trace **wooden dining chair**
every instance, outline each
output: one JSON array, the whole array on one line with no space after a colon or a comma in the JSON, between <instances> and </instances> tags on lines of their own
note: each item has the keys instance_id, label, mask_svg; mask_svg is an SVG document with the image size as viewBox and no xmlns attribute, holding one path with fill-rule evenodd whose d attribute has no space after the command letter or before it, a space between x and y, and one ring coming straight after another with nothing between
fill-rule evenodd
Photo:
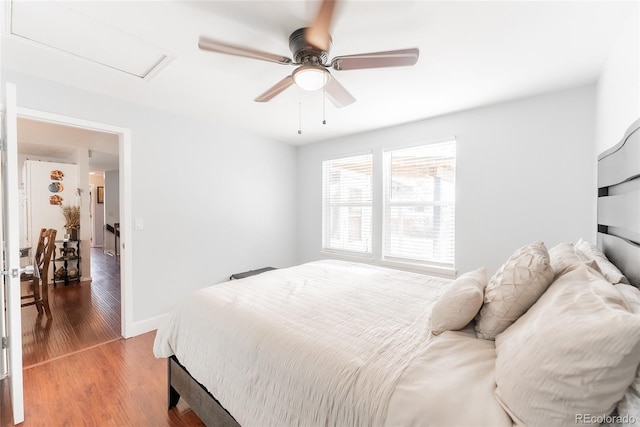
<instances>
[{"instance_id":1,"label":"wooden dining chair","mask_svg":"<svg viewBox=\"0 0 640 427\"><path fill-rule=\"evenodd\" d=\"M41 230L34 258L33 270L33 277L29 287L29 294L21 297L22 299L30 301L22 302L22 307L35 305L40 315L45 311L48 318L52 317L48 300L48 279L49 267L52 255L55 253L55 239L57 231L53 229L42 228Z\"/></svg>"}]
</instances>

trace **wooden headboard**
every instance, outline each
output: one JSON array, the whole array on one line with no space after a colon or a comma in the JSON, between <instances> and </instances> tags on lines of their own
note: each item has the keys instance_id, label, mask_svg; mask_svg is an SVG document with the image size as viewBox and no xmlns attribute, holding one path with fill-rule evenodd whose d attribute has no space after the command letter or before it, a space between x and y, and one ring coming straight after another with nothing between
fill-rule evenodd
<instances>
[{"instance_id":1,"label":"wooden headboard","mask_svg":"<svg viewBox=\"0 0 640 427\"><path fill-rule=\"evenodd\" d=\"M632 124L621 141L615 146L601 154L598 159L598 203L597 207L598 227L598 244L605 254L629 279L633 285L640 288L640 118Z\"/></svg>"}]
</instances>

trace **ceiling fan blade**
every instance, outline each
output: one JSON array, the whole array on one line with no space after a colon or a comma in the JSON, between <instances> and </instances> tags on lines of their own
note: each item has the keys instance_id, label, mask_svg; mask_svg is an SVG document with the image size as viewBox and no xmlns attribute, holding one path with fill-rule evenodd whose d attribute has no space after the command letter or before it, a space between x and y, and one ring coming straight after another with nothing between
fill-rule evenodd
<instances>
[{"instance_id":1,"label":"ceiling fan blade","mask_svg":"<svg viewBox=\"0 0 640 427\"><path fill-rule=\"evenodd\" d=\"M292 59L286 57L265 52L249 48L225 43L204 37L200 36L198 44L200 49L215 52L231 55L255 59L282 64L287 65L293 63Z\"/></svg>"},{"instance_id":2,"label":"ceiling fan blade","mask_svg":"<svg viewBox=\"0 0 640 427\"><path fill-rule=\"evenodd\" d=\"M254 100L257 102L266 102L270 100L282 92L289 87L294 84L293 78L289 75L279 82L260 95Z\"/></svg>"},{"instance_id":3,"label":"ceiling fan blade","mask_svg":"<svg viewBox=\"0 0 640 427\"><path fill-rule=\"evenodd\" d=\"M332 76L329 81L325 86L325 94L336 107L341 108L351 104L351 103L355 102L355 98Z\"/></svg>"},{"instance_id":4,"label":"ceiling fan blade","mask_svg":"<svg viewBox=\"0 0 640 427\"><path fill-rule=\"evenodd\" d=\"M324 51L328 51L331 43L330 31L336 0L323 0L314 21L309 28L307 28L305 36L307 43L315 47Z\"/></svg>"},{"instance_id":5,"label":"ceiling fan blade","mask_svg":"<svg viewBox=\"0 0 640 427\"><path fill-rule=\"evenodd\" d=\"M347 70L406 66L414 65L417 61L419 56L419 48L408 49L361 54L341 56L335 57L331 62L331 67L337 70Z\"/></svg>"}]
</instances>

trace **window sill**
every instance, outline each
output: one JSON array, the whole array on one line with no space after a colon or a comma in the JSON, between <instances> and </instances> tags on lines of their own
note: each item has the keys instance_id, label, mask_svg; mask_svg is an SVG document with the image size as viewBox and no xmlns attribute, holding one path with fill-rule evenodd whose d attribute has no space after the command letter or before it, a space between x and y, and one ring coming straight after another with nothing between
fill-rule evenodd
<instances>
[{"instance_id":1,"label":"window sill","mask_svg":"<svg viewBox=\"0 0 640 427\"><path fill-rule=\"evenodd\" d=\"M458 272L453 268L440 267L410 262L404 262L397 260L380 260L377 265L391 268L395 268L420 273L434 275L447 278L455 278Z\"/></svg>"},{"instance_id":2,"label":"window sill","mask_svg":"<svg viewBox=\"0 0 640 427\"><path fill-rule=\"evenodd\" d=\"M367 262L371 263L373 260L372 254L363 254L343 252L337 252L326 250L322 250L321 255L328 258L333 258L350 261L359 262Z\"/></svg>"},{"instance_id":3,"label":"window sill","mask_svg":"<svg viewBox=\"0 0 640 427\"><path fill-rule=\"evenodd\" d=\"M352 254L322 250L320 255L326 258L355 262L359 262L384 267L425 274L433 275L445 278L455 278L457 274L457 270L450 268L440 267L408 262L404 262L397 260L375 260L371 254Z\"/></svg>"}]
</instances>

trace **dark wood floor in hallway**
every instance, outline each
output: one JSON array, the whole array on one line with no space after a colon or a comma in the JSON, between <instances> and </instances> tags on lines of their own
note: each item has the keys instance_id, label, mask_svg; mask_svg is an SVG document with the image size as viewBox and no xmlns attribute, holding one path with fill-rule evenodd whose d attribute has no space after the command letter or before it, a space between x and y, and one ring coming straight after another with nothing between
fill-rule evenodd
<instances>
[{"instance_id":1,"label":"dark wood floor in hallway","mask_svg":"<svg viewBox=\"0 0 640 427\"><path fill-rule=\"evenodd\" d=\"M52 320L38 314L35 306L23 307L22 314L23 365L27 367L40 363L119 338L121 334L120 285L119 258L104 254L101 248L91 248L91 256L92 282L74 282L68 285L58 284L57 287L50 286L49 300L52 314Z\"/></svg>"}]
</instances>

